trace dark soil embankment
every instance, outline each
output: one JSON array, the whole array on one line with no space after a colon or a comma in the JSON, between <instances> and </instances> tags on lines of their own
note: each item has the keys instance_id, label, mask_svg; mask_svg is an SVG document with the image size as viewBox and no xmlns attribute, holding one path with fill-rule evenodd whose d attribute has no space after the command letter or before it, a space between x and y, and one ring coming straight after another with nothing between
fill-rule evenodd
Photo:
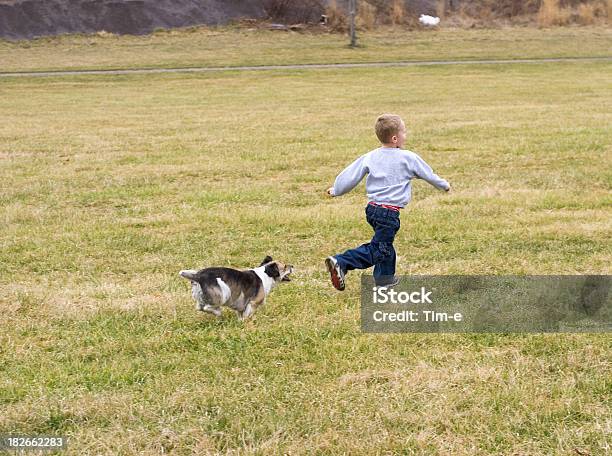
<instances>
[{"instance_id":1,"label":"dark soil embankment","mask_svg":"<svg viewBox=\"0 0 612 456\"><path fill-rule=\"evenodd\" d=\"M0 0L0 37L12 39L20 39L69 33L91 33L103 30L109 32L121 34L144 34L152 32L157 28L170 28L204 24L209 25L223 24L240 17L261 18L265 16L263 1L220 0L41 0Z\"/></svg>"},{"instance_id":2,"label":"dark soil embankment","mask_svg":"<svg viewBox=\"0 0 612 456\"><path fill-rule=\"evenodd\" d=\"M17 39L29 39L34 37L72 33L92 33L104 30L111 33L136 35L149 33L158 28L170 28L200 25L218 25L242 18L257 19L268 19L289 24L318 22L331 0L0 0L0 38ZM334 4L338 6L338 10L346 14L348 0L336 0ZM407 4L435 4L435 0L403 0ZM381 11L387 9L391 0L371 0L376 2ZM430 7L427 11L436 11Z\"/></svg>"}]
</instances>

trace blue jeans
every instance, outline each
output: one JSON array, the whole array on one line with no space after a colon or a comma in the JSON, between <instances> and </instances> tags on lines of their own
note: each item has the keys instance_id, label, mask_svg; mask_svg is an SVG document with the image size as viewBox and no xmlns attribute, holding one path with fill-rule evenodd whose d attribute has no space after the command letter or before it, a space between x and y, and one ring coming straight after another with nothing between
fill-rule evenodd
<instances>
[{"instance_id":1,"label":"blue jeans","mask_svg":"<svg viewBox=\"0 0 612 456\"><path fill-rule=\"evenodd\" d=\"M374 235L370 243L363 244L357 248L348 250L343 253L334 256L344 272L355 269L364 269L374 266L373 276L376 284L380 286L391 283L395 277L396 253L393 244L394 238L400 227L399 212L379 206L368 204L365 209L367 222L374 228Z\"/></svg>"}]
</instances>

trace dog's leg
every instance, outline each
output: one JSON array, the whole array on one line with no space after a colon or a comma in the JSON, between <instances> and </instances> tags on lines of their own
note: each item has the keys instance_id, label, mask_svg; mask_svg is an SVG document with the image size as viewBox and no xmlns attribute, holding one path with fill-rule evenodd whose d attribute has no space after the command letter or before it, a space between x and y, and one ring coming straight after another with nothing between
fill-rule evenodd
<instances>
[{"instance_id":1,"label":"dog's leg","mask_svg":"<svg viewBox=\"0 0 612 456\"><path fill-rule=\"evenodd\" d=\"M240 313L238 313L239 318L243 321L247 319L253 314L254 310L253 304L250 300L245 307L244 311Z\"/></svg>"},{"instance_id":2,"label":"dog's leg","mask_svg":"<svg viewBox=\"0 0 612 456\"><path fill-rule=\"evenodd\" d=\"M210 313L216 316L216 317L220 317L222 314L221 309L214 307L210 305L205 305L201 310L205 312Z\"/></svg>"},{"instance_id":3,"label":"dog's leg","mask_svg":"<svg viewBox=\"0 0 612 456\"><path fill-rule=\"evenodd\" d=\"M245 320L251 317L259 307L265 303L265 297L264 299L260 301L256 300L252 300L247 303L244 310L239 316L240 320Z\"/></svg>"},{"instance_id":4,"label":"dog's leg","mask_svg":"<svg viewBox=\"0 0 612 456\"><path fill-rule=\"evenodd\" d=\"M198 310L203 310L203 309L206 305L204 298L204 295L201 287L199 283L194 281L191 282L192 286L192 296L196 303L195 307L197 311Z\"/></svg>"}]
</instances>

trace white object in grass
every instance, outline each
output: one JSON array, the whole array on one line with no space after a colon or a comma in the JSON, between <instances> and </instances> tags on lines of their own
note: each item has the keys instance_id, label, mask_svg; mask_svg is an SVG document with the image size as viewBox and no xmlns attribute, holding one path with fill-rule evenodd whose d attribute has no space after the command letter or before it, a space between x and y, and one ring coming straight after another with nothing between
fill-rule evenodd
<instances>
[{"instance_id":1,"label":"white object in grass","mask_svg":"<svg viewBox=\"0 0 612 456\"><path fill-rule=\"evenodd\" d=\"M440 21L440 17L433 17L428 15L422 14L421 14L419 18L419 22L424 25L429 26L434 26L438 25Z\"/></svg>"}]
</instances>

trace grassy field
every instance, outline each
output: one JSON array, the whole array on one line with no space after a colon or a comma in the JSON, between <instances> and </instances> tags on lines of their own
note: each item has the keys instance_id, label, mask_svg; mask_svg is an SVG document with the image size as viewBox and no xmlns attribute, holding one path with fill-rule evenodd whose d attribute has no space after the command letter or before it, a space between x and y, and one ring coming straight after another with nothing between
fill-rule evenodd
<instances>
[{"instance_id":1,"label":"grassy field","mask_svg":"<svg viewBox=\"0 0 612 456\"><path fill-rule=\"evenodd\" d=\"M443 29L436 31L409 31L401 28L359 33L359 48L349 49L347 37L339 34L281 32L236 27L232 29L195 28L181 31L162 31L146 36L119 36L107 33L85 36L63 36L16 42L0 41L0 72L60 70L159 67L165 68L180 67L260 65L304 63L333 63L494 58L595 57L609 56L612 43L612 27L585 27L538 29L525 27L496 30L470 29Z\"/></svg>"},{"instance_id":2,"label":"grassy field","mask_svg":"<svg viewBox=\"0 0 612 456\"><path fill-rule=\"evenodd\" d=\"M364 185L338 200L323 197L336 174L355 157L377 146L372 127L377 114L388 111L403 115L410 132L406 147L420 153L454 188L448 195L417 181L396 242L399 274L611 274L612 62L399 68L1 79L0 89L0 432L64 435L70 439L66 454L299 454L598 455L610 452L612 356L610 335L363 335L359 326L359 274L351 273L345 293L333 290L321 263L325 256L369 239L371 233L363 217ZM253 320L243 324L229 313L220 321L194 311L188 284L177 276L178 270L210 265L253 266L269 253L296 266L294 281L280 286ZM68 68L68 59L53 61L56 40L3 45L1 60L14 69ZM89 61L74 57L78 67L125 65L139 38L111 39L95 46ZM316 54L266 57L270 43L263 37L249 57L228 48L226 64L310 61ZM551 42L537 56L558 56L561 48ZM377 60L395 59L396 48L371 56ZM158 63L177 66L169 50ZM519 50L509 48L491 57L515 55ZM330 56L350 53L331 44ZM129 64L148 65L151 54ZM184 65L211 63L203 58ZM88 38L60 38L59 43Z\"/></svg>"}]
</instances>

